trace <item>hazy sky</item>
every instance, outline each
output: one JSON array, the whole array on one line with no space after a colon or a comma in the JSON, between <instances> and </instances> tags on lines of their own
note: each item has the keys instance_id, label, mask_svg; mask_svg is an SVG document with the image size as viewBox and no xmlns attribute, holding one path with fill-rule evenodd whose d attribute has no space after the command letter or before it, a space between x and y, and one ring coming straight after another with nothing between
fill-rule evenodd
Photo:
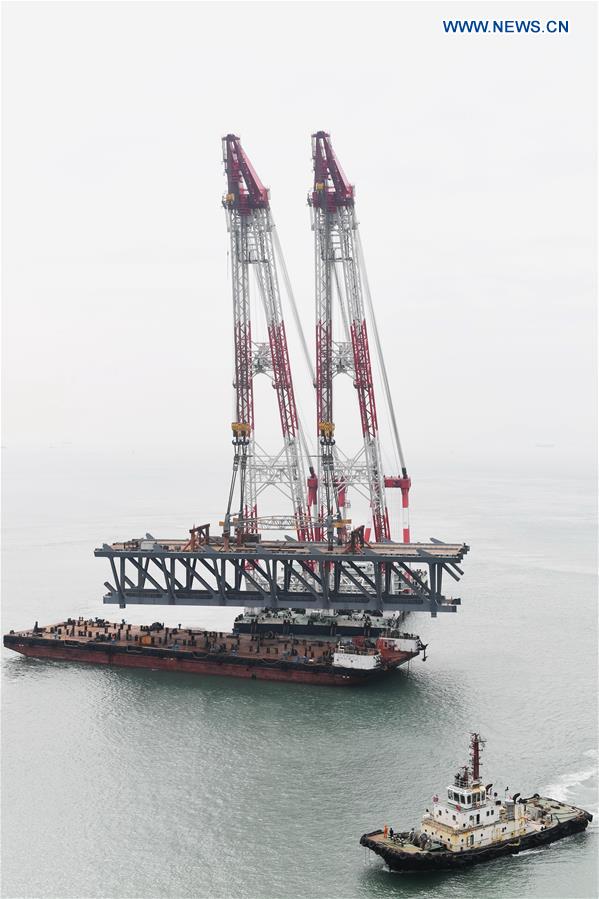
<instances>
[{"instance_id":1,"label":"hazy sky","mask_svg":"<svg viewBox=\"0 0 599 899\"><path fill-rule=\"evenodd\" d=\"M313 259L306 195L311 181L310 132L330 130L343 167L356 186L361 232L405 450L412 471L432 459L552 466L557 474L592 465L595 427L595 9L592 4L278 3L50 3L9 3L3 6L4 444L14 448L68 444L104 450L154 447L166 456L187 445L201 459L229 458L231 409L231 307L220 138L229 131L237 132L266 185L310 343L313 339ZM569 19L568 35L445 35L443 17ZM295 376L304 418L314 424L309 383L299 354L294 352ZM270 422L274 398L264 393L269 409L258 421ZM360 445L356 409L356 430L348 443Z\"/></svg>"}]
</instances>

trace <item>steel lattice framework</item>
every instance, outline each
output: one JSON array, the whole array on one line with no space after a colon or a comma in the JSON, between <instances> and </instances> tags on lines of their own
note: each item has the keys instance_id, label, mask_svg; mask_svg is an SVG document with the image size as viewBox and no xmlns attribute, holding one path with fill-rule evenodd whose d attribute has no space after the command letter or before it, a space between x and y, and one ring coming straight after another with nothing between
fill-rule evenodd
<instances>
[{"instance_id":1,"label":"steel lattice framework","mask_svg":"<svg viewBox=\"0 0 599 899\"><path fill-rule=\"evenodd\" d=\"M455 612L461 601L441 593L444 573L458 581L463 573L460 564L470 548L465 544L446 544L432 538L430 543L411 544L405 519L402 543L392 543L385 491L389 487L400 487L406 512L410 485L400 443L363 258L355 212L354 189L344 175L325 131L313 134L314 184L310 197L315 237L316 314L316 365L314 370L300 326L301 341L317 392L318 473L311 467L306 481L304 459L308 455L298 419L278 277L278 266L299 327L299 318L270 210L269 196L235 134L222 138L227 190L223 200L230 238L234 330L235 404L233 474L222 536L211 536L209 524L191 527L189 540L140 538L100 546L94 555L110 560L112 578L103 601L124 607L128 604L214 606L377 611ZM364 447L354 456L345 455L334 442L333 378L341 372L352 376L358 399ZM265 453L255 438L254 377L262 372L271 378L275 389L284 447L275 456ZM366 314L367 310L381 369L383 386L402 472L401 477L385 477L383 473ZM361 526L347 533L346 487L368 487L375 534L372 544ZM283 488L292 498L292 514L258 515L258 496L265 487ZM250 274L252 268L267 322L267 340L257 341L251 327ZM261 530L294 528L299 539L263 540ZM333 332L333 298L339 306L343 324L341 339ZM239 507L235 514L231 507L239 476ZM237 539L231 540L231 525Z\"/></svg>"},{"instance_id":2,"label":"steel lattice framework","mask_svg":"<svg viewBox=\"0 0 599 899\"><path fill-rule=\"evenodd\" d=\"M333 379L335 374L344 371L352 376L357 393L364 446L364 467L369 493L375 541L389 541L391 537L385 487L401 487L404 512L403 542L410 542L407 514L410 483L403 459L385 373L384 380L402 466L402 476L385 478L383 471L373 377L364 299L364 283L367 288L358 231L353 188L345 175L333 150L329 135L321 130L312 136L314 179L313 189L308 199L313 211L313 221L315 257L317 430L320 445L318 483L310 489L309 500L313 507L320 501L320 517L333 516L344 517L346 487L359 482L350 467L348 471L334 448ZM338 297L346 341L333 341L333 295ZM323 495L317 497L321 484L324 488ZM342 271L342 283L339 277L338 264ZM378 335L375 330L377 345L380 351Z\"/></svg>"},{"instance_id":3,"label":"steel lattice framework","mask_svg":"<svg viewBox=\"0 0 599 899\"><path fill-rule=\"evenodd\" d=\"M155 538L148 533L145 540L135 540L98 547L94 556L109 559L113 582L105 582L104 603L125 606L129 604L208 605L344 610L426 612L434 616L441 612L456 612L460 598L448 598L442 594L442 579L444 572L457 582L463 573L460 564L470 548L464 544L445 544L437 540L427 544L375 544L368 546L339 546L329 549L326 543L265 542L252 547L227 546L221 537L209 537L209 527L204 525L196 542ZM395 580L402 586L399 591L392 586ZM423 568L428 568L428 576L424 577Z\"/></svg>"},{"instance_id":4,"label":"steel lattice framework","mask_svg":"<svg viewBox=\"0 0 599 899\"><path fill-rule=\"evenodd\" d=\"M300 440L300 432L279 285L273 238L275 226L271 214L268 191L258 177L237 136L230 134L223 138L223 155L228 187L223 203L227 212L231 246L234 322L236 420L232 425L236 450L234 466L241 469L240 491L241 499L237 528L243 532L256 533L258 529L257 494L258 467L256 456L254 414L253 380L255 372L271 370L277 398L284 448L286 478L291 497L297 535L300 540L311 540L313 536L307 501L305 469ZM253 359L250 302L250 265L254 270L267 322L270 359L268 363L263 345L257 345L256 366Z\"/></svg>"}]
</instances>

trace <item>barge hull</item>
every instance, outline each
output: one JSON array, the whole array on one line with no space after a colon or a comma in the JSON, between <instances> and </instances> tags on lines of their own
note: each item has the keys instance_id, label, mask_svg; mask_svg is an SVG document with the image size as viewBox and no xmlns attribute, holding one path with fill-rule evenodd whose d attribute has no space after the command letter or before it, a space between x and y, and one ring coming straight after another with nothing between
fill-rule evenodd
<instances>
[{"instance_id":1,"label":"barge hull","mask_svg":"<svg viewBox=\"0 0 599 899\"><path fill-rule=\"evenodd\" d=\"M331 666L311 665L289 662L264 662L258 659L216 657L210 658L193 658L191 653L187 654L156 650L131 651L106 644L97 644L87 648L66 646L62 643L46 641L27 641L6 635L4 639L5 646L28 657L56 661L77 662L127 668L162 670L187 674L229 676L241 678L300 683L316 685L353 686L369 682L390 673L412 657L406 653L404 659L372 671L342 671Z\"/></svg>"}]
</instances>

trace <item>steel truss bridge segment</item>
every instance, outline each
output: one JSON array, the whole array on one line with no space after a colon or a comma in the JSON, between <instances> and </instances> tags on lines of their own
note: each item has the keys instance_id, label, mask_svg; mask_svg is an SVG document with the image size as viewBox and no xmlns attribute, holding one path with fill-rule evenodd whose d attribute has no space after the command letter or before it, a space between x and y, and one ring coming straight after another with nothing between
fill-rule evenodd
<instances>
[{"instance_id":1,"label":"steel truss bridge segment","mask_svg":"<svg viewBox=\"0 0 599 899\"><path fill-rule=\"evenodd\" d=\"M105 544L95 550L95 556L109 559L113 579L107 582L104 603L124 607L128 604L319 609L381 611L428 612L433 617L442 612L455 612L461 600L442 595L442 580L444 571L457 581L463 573L459 565L470 547L464 544L374 544L356 552L348 552L348 546L329 549L325 543L267 541L240 549L226 548L221 538L209 538L209 543L191 551L183 540L133 540L126 543ZM406 587L407 593L392 592L392 583L397 580ZM423 581L418 572L424 566L428 566L428 579ZM351 583L351 593L343 588Z\"/></svg>"}]
</instances>

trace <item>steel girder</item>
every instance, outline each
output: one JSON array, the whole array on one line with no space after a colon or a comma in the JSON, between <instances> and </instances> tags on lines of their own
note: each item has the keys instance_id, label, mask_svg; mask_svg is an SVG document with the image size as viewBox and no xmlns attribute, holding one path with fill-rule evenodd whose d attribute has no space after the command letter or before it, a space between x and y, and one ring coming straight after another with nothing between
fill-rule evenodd
<instances>
[{"instance_id":1,"label":"steel girder","mask_svg":"<svg viewBox=\"0 0 599 899\"><path fill-rule=\"evenodd\" d=\"M137 549L131 550L105 544L94 552L96 556L109 559L113 580L105 583L104 603L124 606L132 604L325 609L360 609L370 611L421 611L435 616L440 612L455 612L460 600L442 595L442 575L445 570L457 581L461 572L457 564L469 548L464 545L459 553L437 554L434 558L420 548L412 555L398 556L381 545L374 551L364 550L358 553L330 553L323 547L282 543L244 550L203 547L195 551L175 551L171 548ZM428 568L428 581L421 578L419 570L425 564ZM407 592L395 593L392 586L399 582Z\"/></svg>"}]
</instances>

